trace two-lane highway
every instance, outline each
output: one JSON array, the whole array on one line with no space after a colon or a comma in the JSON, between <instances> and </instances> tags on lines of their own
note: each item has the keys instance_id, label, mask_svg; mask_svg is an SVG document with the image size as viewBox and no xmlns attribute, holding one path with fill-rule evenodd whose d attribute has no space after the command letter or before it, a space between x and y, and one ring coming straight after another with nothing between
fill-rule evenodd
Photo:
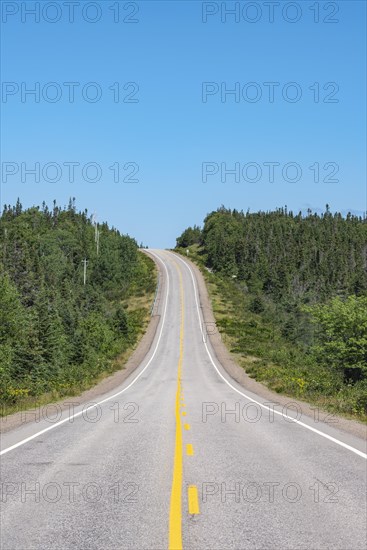
<instances>
[{"instance_id":1,"label":"two-lane highway","mask_svg":"<svg viewBox=\"0 0 367 550\"><path fill-rule=\"evenodd\" d=\"M292 410L285 413L242 388L229 377L218 362L205 334L194 272L185 260L171 252L152 250L152 254L162 264L161 299L157 305L161 319L150 351L140 366L122 385L93 405L70 405L69 411L48 408L49 418L26 424L2 435L1 477L2 485L1 550L55 549L211 549L366 549L366 458L364 441L305 417L295 419Z\"/></svg>"}]
</instances>

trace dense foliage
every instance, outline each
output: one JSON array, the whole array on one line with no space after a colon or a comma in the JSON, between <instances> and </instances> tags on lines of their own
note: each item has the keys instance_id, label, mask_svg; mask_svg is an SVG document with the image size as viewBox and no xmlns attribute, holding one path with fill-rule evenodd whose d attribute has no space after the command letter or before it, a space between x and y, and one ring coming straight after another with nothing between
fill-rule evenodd
<instances>
[{"instance_id":1,"label":"dense foliage","mask_svg":"<svg viewBox=\"0 0 367 550\"><path fill-rule=\"evenodd\" d=\"M231 349L245 357L253 356L261 359L248 361L246 369L258 379L264 381L273 389L313 400L328 397L333 409L363 416L367 413L367 220L351 215L332 214L327 206L325 213L321 215L310 212L305 216L280 209L273 212L246 213L221 207L206 217L201 235L199 253L195 257L211 271L205 274L222 302L217 312L217 320L220 330L229 337Z\"/></svg>"},{"instance_id":2,"label":"dense foliage","mask_svg":"<svg viewBox=\"0 0 367 550\"><path fill-rule=\"evenodd\" d=\"M309 213L305 218L300 212L297 216L283 208L274 212L261 212L253 214L221 209L208 215L205 220L202 239L207 255L208 266L215 270L227 273L247 282L251 290L262 291L275 299L294 298L305 300L322 300L339 292L344 295L367 292L367 221L351 215L344 218L339 214L331 214L328 209L323 215Z\"/></svg>"},{"instance_id":3,"label":"dense foliage","mask_svg":"<svg viewBox=\"0 0 367 550\"><path fill-rule=\"evenodd\" d=\"M3 403L14 403L23 396L37 396L47 392L66 394L76 388L85 387L103 372L109 372L113 367L113 359L134 343L141 328L143 312L138 309L131 311L125 306L131 297L154 291L155 279L152 262L139 252L135 240L121 234L104 223L97 227L85 211L77 213L73 200L65 210L54 204L52 211L45 205L24 210L18 200L16 207L5 206L0 221L0 398ZM84 259L87 259L86 282L84 286Z\"/></svg>"},{"instance_id":4,"label":"dense foliage","mask_svg":"<svg viewBox=\"0 0 367 550\"><path fill-rule=\"evenodd\" d=\"M314 348L314 352L319 362L332 366L344 375L347 380L353 379L367 378L367 295L365 296L349 296L344 300L338 297L334 297L326 304L319 304L303 309L311 313L313 322L318 324L318 341Z\"/></svg>"},{"instance_id":5,"label":"dense foliage","mask_svg":"<svg viewBox=\"0 0 367 550\"><path fill-rule=\"evenodd\" d=\"M183 232L181 236L176 239L176 243L177 247L180 247L185 248L191 245L200 243L201 241L201 230L198 226L194 225L193 227L189 227Z\"/></svg>"}]
</instances>

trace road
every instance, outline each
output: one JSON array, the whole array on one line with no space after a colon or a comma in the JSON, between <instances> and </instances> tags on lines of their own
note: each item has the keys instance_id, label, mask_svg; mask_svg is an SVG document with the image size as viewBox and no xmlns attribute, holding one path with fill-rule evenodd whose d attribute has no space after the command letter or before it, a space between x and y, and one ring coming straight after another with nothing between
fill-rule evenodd
<instances>
[{"instance_id":1,"label":"road","mask_svg":"<svg viewBox=\"0 0 367 550\"><path fill-rule=\"evenodd\" d=\"M229 377L215 358L214 352L202 331L200 303L193 274L184 260L169 252L152 250L163 266L158 306L161 317L152 347L144 361L120 387L100 398L97 405L70 405L69 411L59 411L57 406L49 407L45 416L2 435L1 463L2 493L1 550L56 549L211 549L361 549L366 547L366 442L313 419L302 417L293 408L281 411L246 391Z\"/></svg>"}]
</instances>

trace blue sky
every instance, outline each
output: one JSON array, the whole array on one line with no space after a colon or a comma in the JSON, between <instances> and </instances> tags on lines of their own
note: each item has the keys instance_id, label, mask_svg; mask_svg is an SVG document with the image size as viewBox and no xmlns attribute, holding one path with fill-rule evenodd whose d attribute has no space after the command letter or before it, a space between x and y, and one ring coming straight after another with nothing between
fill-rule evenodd
<instances>
[{"instance_id":1,"label":"blue sky","mask_svg":"<svg viewBox=\"0 0 367 550\"><path fill-rule=\"evenodd\" d=\"M173 247L176 238L187 225L200 224L207 213L222 205L252 211L273 209L285 205L294 210L321 209L328 203L332 210L362 212L366 211L366 113L365 98L366 5L364 1L320 2L276 2L271 23L268 2L206 2L195 1L89 2L81 0L74 5L74 23L70 23L70 8L63 2L39 2L39 22L26 10L37 9L36 2L2 2L2 81L2 166L1 203L14 203L19 195L24 206L55 200L62 205L75 196L77 207L97 213L98 217L152 247ZM39 181L25 170L34 168L39 163ZM38 85L39 97L24 92ZM274 182L269 176L269 162L274 164ZM74 181L70 181L70 166L75 161ZM269 88L274 87L274 102L269 102ZM215 172L203 181L203 170ZM73 86L75 97L72 103L68 94ZM239 8L235 16L224 11ZM110 166L120 166L119 176ZM237 176L224 172L236 168ZM224 92L235 88L238 95ZM102 97L93 103L96 93ZM298 93L300 101L291 101ZM319 181L315 181L318 167Z\"/></svg>"}]
</instances>

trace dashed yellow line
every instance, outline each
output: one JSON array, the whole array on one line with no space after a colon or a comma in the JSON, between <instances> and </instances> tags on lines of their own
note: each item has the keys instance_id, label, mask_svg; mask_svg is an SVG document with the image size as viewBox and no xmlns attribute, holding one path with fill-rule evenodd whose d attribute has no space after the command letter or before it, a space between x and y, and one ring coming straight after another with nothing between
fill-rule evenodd
<instances>
[{"instance_id":1,"label":"dashed yellow line","mask_svg":"<svg viewBox=\"0 0 367 550\"><path fill-rule=\"evenodd\" d=\"M182 416L186 416L187 415L186 411L183 411L182 414Z\"/></svg>"},{"instance_id":2,"label":"dashed yellow line","mask_svg":"<svg viewBox=\"0 0 367 550\"><path fill-rule=\"evenodd\" d=\"M185 423L184 425L184 429L188 431L189 429L190 431L190 427L191 428L189 424Z\"/></svg>"},{"instance_id":3,"label":"dashed yellow line","mask_svg":"<svg viewBox=\"0 0 367 550\"><path fill-rule=\"evenodd\" d=\"M170 503L169 526L169 550L182 550L182 490L183 468L183 455L182 428L180 412L180 401L182 397L181 377L182 371L184 328L184 295L181 271L177 268L179 274L180 286L181 308L180 339L180 345L178 366L177 373L177 383L175 407L175 420L176 426L175 445L173 474Z\"/></svg>"},{"instance_id":4,"label":"dashed yellow line","mask_svg":"<svg viewBox=\"0 0 367 550\"><path fill-rule=\"evenodd\" d=\"M198 494L198 490L196 486L191 484L188 488L188 500L189 514L193 515L200 514L199 503Z\"/></svg>"},{"instance_id":5,"label":"dashed yellow line","mask_svg":"<svg viewBox=\"0 0 367 550\"><path fill-rule=\"evenodd\" d=\"M194 455L194 451L193 446L192 444L187 444L186 447L186 453L188 456L192 456Z\"/></svg>"}]
</instances>

